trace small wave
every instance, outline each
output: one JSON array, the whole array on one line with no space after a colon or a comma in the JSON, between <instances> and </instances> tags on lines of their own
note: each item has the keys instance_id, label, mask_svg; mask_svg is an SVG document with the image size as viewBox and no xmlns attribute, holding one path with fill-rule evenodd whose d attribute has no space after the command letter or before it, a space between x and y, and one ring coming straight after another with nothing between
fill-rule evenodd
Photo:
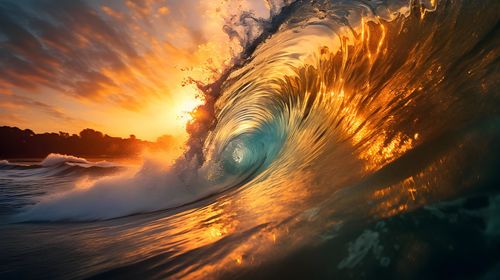
<instances>
[{"instance_id":1,"label":"small wave","mask_svg":"<svg viewBox=\"0 0 500 280\"><path fill-rule=\"evenodd\" d=\"M26 164L12 163L7 160L0 160L0 170L10 170L17 169L21 170L37 168L39 166L28 165Z\"/></svg>"},{"instance_id":2,"label":"small wave","mask_svg":"<svg viewBox=\"0 0 500 280\"><path fill-rule=\"evenodd\" d=\"M52 153L51 152L41 163L41 165L45 167L51 166L58 165L62 163L73 163L90 164L90 162L83 158L75 157L75 156Z\"/></svg>"},{"instance_id":3,"label":"small wave","mask_svg":"<svg viewBox=\"0 0 500 280\"><path fill-rule=\"evenodd\" d=\"M83 158L77 157L70 155L66 155L54 153L51 153L39 164L44 167L58 166L56 165L66 164L71 166L92 167L100 167L105 168L112 167L116 167L117 165L111 162L105 161L92 162L87 160Z\"/></svg>"}]
</instances>

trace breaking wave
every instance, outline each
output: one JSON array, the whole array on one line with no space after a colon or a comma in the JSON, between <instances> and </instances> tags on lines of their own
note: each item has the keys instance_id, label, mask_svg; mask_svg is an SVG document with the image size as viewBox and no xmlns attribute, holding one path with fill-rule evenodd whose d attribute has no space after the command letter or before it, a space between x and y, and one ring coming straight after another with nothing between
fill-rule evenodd
<instances>
[{"instance_id":1,"label":"breaking wave","mask_svg":"<svg viewBox=\"0 0 500 280\"><path fill-rule=\"evenodd\" d=\"M500 181L494 168L499 163L500 111L498 64L499 50L498 1L396 1L297 1L285 6L268 21L260 22L262 32L245 45L244 52L216 83L200 87L205 91L207 103L197 109L197 120L187 126L191 136L186 154L172 166L164 168L154 163L147 163L137 172L99 180L88 187L46 197L19 215L24 220L81 220L106 219L180 206L232 188L254 188L259 185L284 189L297 184L308 190L310 199L320 199L323 206L335 202L336 211L345 211L364 201L387 200L386 204L368 209L356 209L365 213L388 216L470 191L476 191ZM41 163L44 167L62 163L89 164L86 160L68 156L51 155Z\"/></svg>"}]
</instances>

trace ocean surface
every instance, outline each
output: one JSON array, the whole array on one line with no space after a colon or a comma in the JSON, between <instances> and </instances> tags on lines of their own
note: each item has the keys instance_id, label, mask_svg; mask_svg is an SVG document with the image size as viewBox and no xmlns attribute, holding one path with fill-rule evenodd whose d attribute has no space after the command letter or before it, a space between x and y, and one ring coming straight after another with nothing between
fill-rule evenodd
<instances>
[{"instance_id":1,"label":"ocean surface","mask_svg":"<svg viewBox=\"0 0 500 280\"><path fill-rule=\"evenodd\" d=\"M274 11L269 22L251 22L260 28L260 35L249 39L239 60L211 87L205 88L207 103L190 127L187 153L169 165L150 158L137 165L111 159L104 161L53 154L44 159L26 161L0 160L0 279L414 279L500 279L500 33L500 0L369 1L335 0L329 1L293 1ZM242 22L250 24L243 14Z\"/></svg>"}]
</instances>

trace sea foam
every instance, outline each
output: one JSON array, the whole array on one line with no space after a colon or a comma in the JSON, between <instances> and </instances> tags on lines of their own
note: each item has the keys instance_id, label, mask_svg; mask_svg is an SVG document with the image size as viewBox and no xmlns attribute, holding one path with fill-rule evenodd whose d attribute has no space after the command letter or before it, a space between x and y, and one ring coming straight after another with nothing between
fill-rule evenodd
<instances>
[{"instance_id":1,"label":"sea foam","mask_svg":"<svg viewBox=\"0 0 500 280\"><path fill-rule=\"evenodd\" d=\"M38 203L25 209L26 210L13 218L17 221L60 221L64 220L81 221L101 220L115 218L134 214L151 212L180 206L204 197L215 191L213 187L209 187L201 180L197 180L197 168L185 167L181 170L186 177L190 178L189 182L184 181L178 166L165 167L165 165L153 160L146 160L140 168L109 177L105 177L92 182L85 187L76 187L69 191L40 197ZM52 163L67 160L81 162L86 160L68 156L54 157L46 162Z\"/></svg>"}]
</instances>

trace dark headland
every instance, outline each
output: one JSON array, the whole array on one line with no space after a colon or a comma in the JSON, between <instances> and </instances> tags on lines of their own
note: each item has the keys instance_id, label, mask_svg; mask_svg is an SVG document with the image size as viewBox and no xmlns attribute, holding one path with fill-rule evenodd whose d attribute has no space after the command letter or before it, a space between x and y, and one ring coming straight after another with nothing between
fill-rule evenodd
<instances>
[{"instance_id":1,"label":"dark headland","mask_svg":"<svg viewBox=\"0 0 500 280\"><path fill-rule=\"evenodd\" d=\"M156 142L141 140L132 135L127 138L113 137L96 130L88 128L83 130L78 134L70 134L65 132L53 133L42 133L38 134L29 129L21 129L17 127L0 126L0 159L23 158L43 158L52 153L66 154L81 157L135 157L140 155L144 149L160 149L165 150L171 148L174 142L173 136L165 135L158 138Z\"/></svg>"}]
</instances>

